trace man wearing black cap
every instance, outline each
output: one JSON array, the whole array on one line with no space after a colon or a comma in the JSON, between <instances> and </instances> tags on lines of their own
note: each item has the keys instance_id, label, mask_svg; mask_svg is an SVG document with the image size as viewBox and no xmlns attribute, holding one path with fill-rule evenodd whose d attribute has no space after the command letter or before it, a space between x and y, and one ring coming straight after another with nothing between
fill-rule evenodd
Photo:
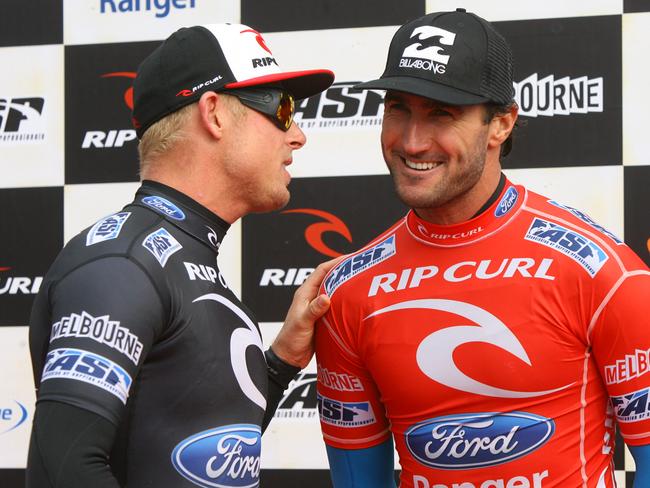
<instances>
[{"instance_id":1,"label":"man wearing black cap","mask_svg":"<svg viewBox=\"0 0 650 488\"><path fill-rule=\"evenodd\" d=\"M230 224L248 213L274 210L287 204L292 153L306 144L303 132L293 123L294 101L323 91L334 81L332 71L282 72L260 33L241 24L218 24L179 29L141 63L134 84L134 122L140 142L142 184L133 202L78 234L65 247L49 271L34 304L30 325L30 346L38 398L27 468L27 487L253 487L259 485L261 436L290 380L312 357L313 322L330 306L328 297L316 294L326 268L321 265L297 291L283 327L270 349L263 353L260 332L252 314L230 290L217 265L217 253Z\"/></svg>"},{"instance_id":2,"label":"man wearing black cap","mask_svg":"<svg viewBox=\"0 0 650 488\"><path fill-rule=\"evenodd\" d=\"M486 20L462 10L429 14L402 26L392 39L385 71L380 79L360 84L358 88L386 90L381 144L399 198L413 209L401 220L360 251L341 261L326 277L321 288L331 297L331 307L318 324L316 335L320 418L335 487L393 487L393 439L402 465L400 487L431 488L610 488L615 486L613 464L615 422L638 463L635 487L650 487L650 338L645 317L650 288L650 270L620 239L577 210L512 183L501 172L500 157L507 152L518 109L513 100L513 66L509 45Z\"/></svg>"}]
</instances>

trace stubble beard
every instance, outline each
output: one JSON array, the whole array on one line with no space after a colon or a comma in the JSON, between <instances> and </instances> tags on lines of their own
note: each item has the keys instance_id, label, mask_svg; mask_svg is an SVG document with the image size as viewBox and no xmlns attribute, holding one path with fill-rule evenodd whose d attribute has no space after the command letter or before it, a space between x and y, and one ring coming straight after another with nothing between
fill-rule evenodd
<instances>
[{"instance_id":1,"label":"stubble beard","mask_svg":"<svg viewBox=\"0 0 650 488\"><path fill-rule=\"evenodd\" d=\"M456 163L458 171L452 173L448 171L443 174L438 181L432 182L425 188L419 188L414 192L412 188L414 181L410 184L401 177L396 175L394 170L389 166L389 170L393 179L397 195L404 204L415 209L433 209L441 207L455 200L459 199L473 188L480 179L485 167L486 150L484 138L479 138L467 161ZM399 164L403 164L400 160Z\"/></svg>"}]
</instances>

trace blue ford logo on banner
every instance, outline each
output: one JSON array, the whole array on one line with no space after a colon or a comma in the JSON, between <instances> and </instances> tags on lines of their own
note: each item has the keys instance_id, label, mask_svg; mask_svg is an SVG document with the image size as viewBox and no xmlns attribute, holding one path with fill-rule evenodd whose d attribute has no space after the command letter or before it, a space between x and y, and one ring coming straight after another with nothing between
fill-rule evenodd
<instances>
[{"instance_id":1,"label":"blue ford logo on banner","mask_svg":"<svg viewBox=\"0 0 650 488\"><path fill-rule=\"evenodd\" d=\"M508 413L473 413L440 417L416 424L406 431L405 438L408 449L419 462L425 465L441 469L463 469L485 467L501 464L526 455L537 449L547 442L554 433L555 426L553 421L544 417L524 412L510 412Z\"/></svg>"},{"instance_id":2,"label":"blue ford logo on banner","mask_svg":"<svg viewBox=\"0 0 650 488\"><path fill-rule=\"evenodd\" d=\"M261 443L261 430L259 426L250 424L234 424L198 433L184 440L175 447L171 457L173 465L180 474L198 486L209 488L253 488L259 485Z\"/></svg>"}]
</instances>

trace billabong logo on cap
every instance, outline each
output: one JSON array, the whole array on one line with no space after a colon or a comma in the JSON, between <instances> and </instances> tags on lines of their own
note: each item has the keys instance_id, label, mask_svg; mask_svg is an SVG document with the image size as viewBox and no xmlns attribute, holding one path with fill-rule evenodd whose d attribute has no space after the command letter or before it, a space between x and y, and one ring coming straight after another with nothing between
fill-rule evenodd
<instances>
[{"instance_id":1,"label":"billabong logo on cap","mask_svg":"<svg viewBox=\"0 0 650 488\"><path fill-rule=\"evenodd\" d=\"M410 37L418 39L404 49L399 65L401 67L429 70L437 74L444 74L451 55L445 54L445 46L452 46L455 41L456 34L452 32L433 26L420 26L414 29Z\"/></svg>"}]
</instances>

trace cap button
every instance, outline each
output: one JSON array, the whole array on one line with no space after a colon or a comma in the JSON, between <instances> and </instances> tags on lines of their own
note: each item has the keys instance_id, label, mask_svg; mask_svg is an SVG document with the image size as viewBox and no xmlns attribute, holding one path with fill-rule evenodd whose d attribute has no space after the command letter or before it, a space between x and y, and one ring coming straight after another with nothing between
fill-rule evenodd
<instances>
[{"instance_id":1,"label":"cap button","mask_svg":"<svg viewBox=\"0 0 650 488\"><path fill-rule=\"evenodd\" d=\"M456 11L459 12L466 13L466 9L464 8L457 8Z\"/></svg>"}]
</instances>

